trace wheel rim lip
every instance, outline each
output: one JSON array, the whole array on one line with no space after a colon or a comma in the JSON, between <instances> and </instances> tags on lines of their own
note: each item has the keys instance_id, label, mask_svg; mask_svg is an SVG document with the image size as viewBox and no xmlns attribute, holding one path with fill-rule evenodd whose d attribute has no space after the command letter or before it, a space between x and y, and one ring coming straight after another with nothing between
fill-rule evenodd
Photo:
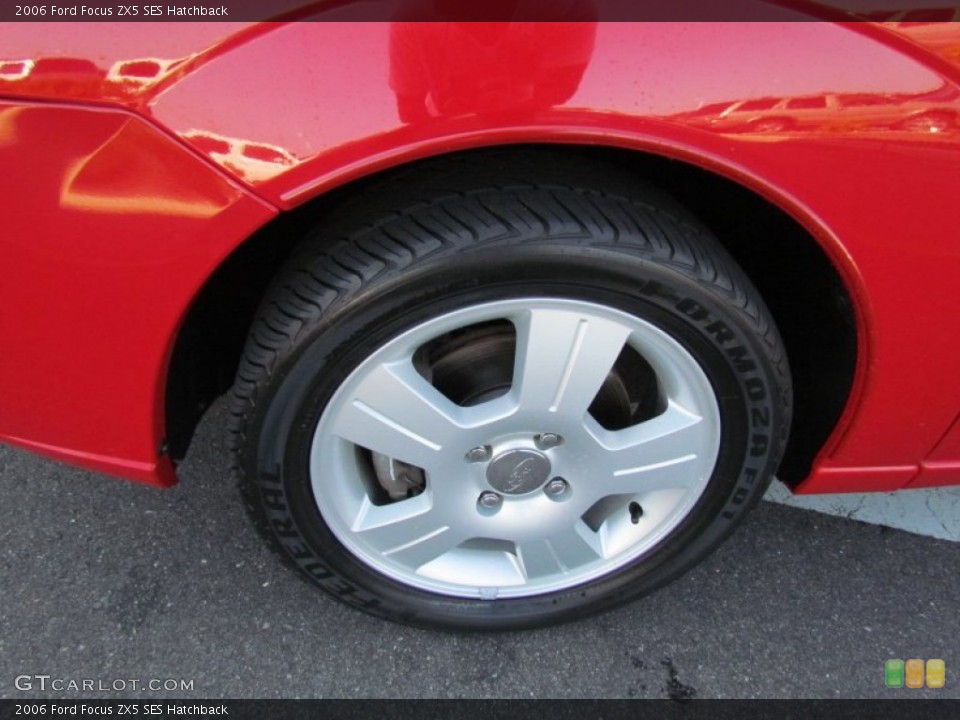
<instances>
[{"instance_id":1,"label":"wheel rim lip","mask_svg":"<svg viewBox=\"0 0 960 720\"><path fill-rule=\"evenodd\" d=\"M316 507L333 534L352 556L372 569L401 584L420 590L453 597L489 600L530 597L569 589L612 574L648 554L686 519L708 486L719 454L721 423L720 409L711 382L695 358L678 340L651 322L618 309L591 301L537 296L478 303L423 321L386 342L355 367L332 395L315 426L309 458L310 483ZM710 432L697 454L701 477L684 490L655 528L626 549L592 563L517 586L466 584L425 575L385 557L379 550L368 545L352 527L351 512L341 500L361 486L354 445L330 431L331 419L340 411L360 379L377 367L409 357L419 346L450 331L498 318L514 321L528 312L547 309L575 311L620 322L630 329L629 343L653 366L658 377L676 385L688 401L692 397ZM428 480L428 489L421 498L430 494L432 481ZM587 415L585 425L593 420Z\"/></svg>"}]
</instances>

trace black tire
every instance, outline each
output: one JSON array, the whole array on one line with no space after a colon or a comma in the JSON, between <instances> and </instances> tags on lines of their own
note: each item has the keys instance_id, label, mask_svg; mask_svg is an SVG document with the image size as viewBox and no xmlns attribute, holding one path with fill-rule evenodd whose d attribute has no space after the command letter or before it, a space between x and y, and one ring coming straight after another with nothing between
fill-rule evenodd
<instances>
[{"instance_id":1,"label":"black tire","mask_svg":"<svg viewBox=\"0 0 960 720\"><path fill-rule=\"evenodd\" d=\"M649 592L681 574L717 547L762 495L785 447L791 412L789 370L780 337L758 293L716 240L675 201L611 167L586 170L546 151L528 166L504 166L495 154L469 158L453 171L386 182L320 225L277 278L259 310L237 374L231 430L238 474L262 530L313 583L345 602L380 617L411 624L448 629L502 629L531 627L576 619L623 604ZM606 574L575 585L529 596L500 599L458 597L409 586L380 572L348 550L321 515L311 482L310 455L315 429L328 403L354 368L394 337L439 315L483 302L536 296L586 302L612 308L651 323L687 350L704 372L715 394L721 422L718 455L705 489L679 524L647 552Z\"/></svg>"}]
</instances>

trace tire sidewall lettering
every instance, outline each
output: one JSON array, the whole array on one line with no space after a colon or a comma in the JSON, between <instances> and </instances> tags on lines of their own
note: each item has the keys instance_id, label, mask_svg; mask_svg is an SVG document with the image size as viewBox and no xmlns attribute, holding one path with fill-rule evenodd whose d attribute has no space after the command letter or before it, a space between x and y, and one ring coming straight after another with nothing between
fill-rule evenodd
<instances>
[{"instance_id":1,"label":"tire sidewall lettering","mask_svg":"<svg viewBox=\"0 0 960 720\"><path fill-rule=\"evenodd\" d=\"M709 337L726 359L732 371L737 374L746 403L749 443L747 456L736 485L719 516L726 520L733 520L745 506L746 499L751 496L757 478L772 470L769 455L772 440L770 430L775 409L769 402L770 392L759 368L759 360L748 339L740 336L725 320L720 312L708 308L698 300L683 295L657 281L650 281L641 288L641 294L671 305L675 311L699 327L704 336Z\"/></svg>"}]
</instances>

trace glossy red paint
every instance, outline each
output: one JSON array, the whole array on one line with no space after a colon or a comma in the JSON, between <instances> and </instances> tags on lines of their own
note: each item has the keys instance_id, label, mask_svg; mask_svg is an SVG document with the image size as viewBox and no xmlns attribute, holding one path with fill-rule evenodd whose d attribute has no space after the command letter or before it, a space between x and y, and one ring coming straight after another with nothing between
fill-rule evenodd
<instances>
[{"instance_id":1,"label":"glossy red paint","mask_svg":"<svg viewBox=\"0 0 960 720\"><path fill-rule=\"evenodd\" d=\"M910 483L909 488L915 488L930 487L948 484L956 484L957 466L957 459L960 455L960 415L950 429L934 449L921 463L921 470L918 476Z\"/></svg>"},{"instance_id":2,"label":"glossy red paint","mask_svg":"<svg viewBox=\"0 0 960 720\"><path fill-rule=\"evenodd\" d=\"M952 240L960 178L959 29L955 23L926 28L818 23L691 25L670 23L482 24L396 22L173 26L161 36L154 27L46 25L43 35L18 25L4 41L0 66L0 96L77 102L113 108L96 111L16 103L3 106L13 120L0 124L0 151L19 171L0 179L5 198L13 198L15 232L0 238L0 254L14 280L0 287L4 307L26 307L0 320L0 330L32 339L4 360L0 396L13 398L0 412L0 435L99 469L150 481L171 480L157 449L163 437L161 390L177 324L215 265L278 209L290 209L353 179L426 156L479 146L536 142L609 145L675 158L721 174L760 193L796 218L819 241L842 275L855 302L860 344L855 386L846 411L799 492L890 490L908 485L960 483L960 444L944 436L960 412L959 336L953 331L960 304L955 288L960 249ZM90 166L114 169L116 155L145 156L180 164L178 173L138 165L104 188L105 171L78 173L93 184L76 208L63 199L79 157L96 157ZM42 122L70 124L72 133L48 148L15 121L21 111ZM175 191L180 199L159 215L152 201L116 212L124 195L166 198ZM3 142L5 125L14 128L16 143ZM146 184L150 192L125 191Z\"/></svg>"},{"instance_id":3,"label":"glossy red paint","mask_svg":"<svg viewBox=\"0 0 960 720\"><path fill-rule=\"evenodd\" d=\"M0 102L0 192L6 211L0 240L3 274L0 290L0 336L15 340L4 347L0 368L0 439L95 470L165 486L176 482L171 462L159 451L164 435L163 402L167 362L181 318L200 285L237 243L277 212L211 168L160 131L127 112L40 104Z\"/></svg>"}]
</instances>

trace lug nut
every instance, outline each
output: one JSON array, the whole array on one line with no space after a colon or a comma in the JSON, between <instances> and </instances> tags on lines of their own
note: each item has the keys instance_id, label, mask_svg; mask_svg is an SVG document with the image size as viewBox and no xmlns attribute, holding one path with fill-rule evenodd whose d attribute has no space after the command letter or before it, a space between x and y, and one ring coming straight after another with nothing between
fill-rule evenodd
<instances>
[{"instance_id":1,"label":"lug nut","mask_svg":"<svg viewBox=\"0 0 960 720\"><path fill-rule=\"evenodd\" d=\"M569 486L567 482L562 478L554 478L549 481L544 488L544 491L551 496L559 496L566 492Z\"/></svg>"},{"instance_id":2,"label":"lug nut","mask_svg":"<svg viewBox=\"0 0 960 720\"><path fill-rule=\"evenodd\" d=\"M482 493L479 497L478 502L479 506L486 509L494 509L499 507L502 501L502 497L498 494L494 492L487 491Z\"/></svg>"},{"instance_id":3,"label":"lug nut","mask_svg":"<svg viewBox=\"0 0 960 720\"><path fill-rule=\"evenodd\" d=\"M535 442L540 449L548 449L558 446L563 443L563 438L559 435L555 433L543 433L534 437Z\"/></svg>"},{"instance_id":4,"label":"lug nut","mask_svg":"<svg viewBox=\"0 0 960 720\"><path fill-rule=\"evenodd\" d=\"M490 459L492 452L490 446L485 445L473 448L466 453L466 459L470 462L483 462Z\"/></svg>"}]
</instances>

